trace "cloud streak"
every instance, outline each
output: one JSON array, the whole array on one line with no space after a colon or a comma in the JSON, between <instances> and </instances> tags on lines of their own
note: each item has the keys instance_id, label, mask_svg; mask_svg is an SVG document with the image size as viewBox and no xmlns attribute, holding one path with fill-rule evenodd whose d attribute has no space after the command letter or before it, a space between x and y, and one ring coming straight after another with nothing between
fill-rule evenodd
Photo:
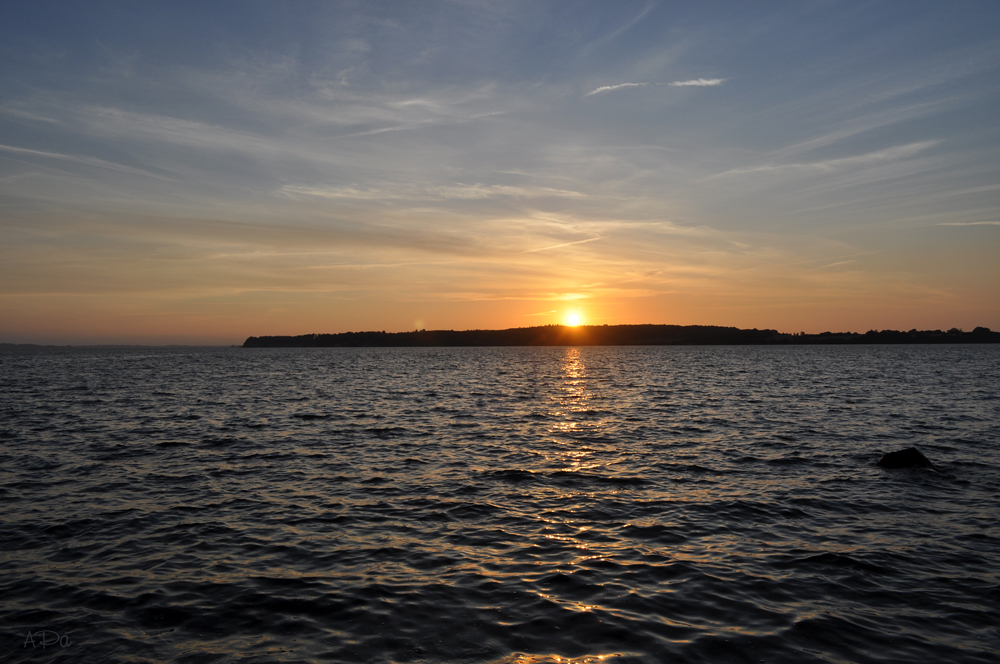
<instances>
[{"instance_id":1,"label":"cloud streak","mask_svg":"<svg viewBox=\"0 0 1000 664\"><path fill-rule=\"evenodd\" d=\"M582 240L562 243L544 247L533 249L529 249L523 253L534 253L575 245L584 244L603 239L605 238L601 236Z\"/></svg>"},{"instance_id":2,"label":"cloud streak","mask_svg":"<svg viewBox=\"0 0 1000 664\"><path fill-rule=\"evenodd\" d=\"M586 196L580 192L536 186L523 187L500 185L472 184L474 185L456 184L457 185L418 188L410 186L390 187L392 186L363 188L354 186L342 187L314 187L299 185L285 185L281 191L289 195L301 195L333 199L379 200L465 200L488 199L503 197L521 198L562 197L578 198Z\"/></svg>"},{"instance_id":3,"label":"cloud streak","mask_svg":"<svg viewBox=\"0 0 1000 664\"><path fill-rule=\"evenodd\" d=\"M628 82L619 84L602 86L588 92L585 96L590 96L609 92L617 90L635 87L644 87L650 84L647 82L641 82L637 83L631 82Z\"/></svg>"},{"instance_id":4,"label":"cloud streak","mask_svg":"<svg viewBox=\"0 0 1000 664\"><path fill-rule=\"evenodd\" d=\"M676 81L669 83L670 86L677 87L707 87L718 86L724 83L727 79L711 79L700 78L684 81Z\"/></svg>"},{"instance_id":5,"label":"cloud streak","mask_svg":"<svg viewBox=\"0 0 1000 664\"><path fill-rule=\"evenodd\" d=\"M75 163L102 168L125 173L136 174L168 181L170 179L144 170L92 157L88 157L23 148L8 145L0 144L0 151L32 157L39 157Z\"/></svg>"},{"instance_id":6,"label":"cloud streak","mask_svg":"<svg viewBox=\"0 0 1000 664\"><path fill-rule=\"evenodd\" d=\"M760 173L775 173L795 171L828 171L846 168L855 168L874 163L896 161L910 158L921 152L938 144L937 140L930 140L892 147L856 156L830 159L813 162L784 164L773 164L744 168L733 169L719 174L713 177L733 176Z\"/></svg>"}]
</instances>

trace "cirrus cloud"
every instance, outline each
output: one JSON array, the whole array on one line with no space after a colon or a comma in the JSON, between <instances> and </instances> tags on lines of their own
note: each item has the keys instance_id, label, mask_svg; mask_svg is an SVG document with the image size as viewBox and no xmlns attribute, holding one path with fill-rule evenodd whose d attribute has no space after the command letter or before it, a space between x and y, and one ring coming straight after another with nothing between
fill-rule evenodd
<instances>
[{"instance_id":1,"label":"cirrus cloud","mask_svg":"<svg viewBox=\"0 0 1000 664\"><path fill-rule=\"evenodd\" d=\"M676 81L669 83L670 86L681 87L693 86L694 87L703 87L716 86L720 85L726 81L726 79L711 79L699 78L685 81Z\"/></svg>"},{"instance_id":2,"label":"cirrus cloud","mask_svg":"<svg viewBox=\"0 0 1000 664\"><path fill-rule=\"evenodd\" d=\"M602 86L595 89L585 94L585 96L589 96L621 89L632 87L644 87L650 84L646 82L635 83L631 82L621 83L621 84Z\"/></svg>"}]
</instances>

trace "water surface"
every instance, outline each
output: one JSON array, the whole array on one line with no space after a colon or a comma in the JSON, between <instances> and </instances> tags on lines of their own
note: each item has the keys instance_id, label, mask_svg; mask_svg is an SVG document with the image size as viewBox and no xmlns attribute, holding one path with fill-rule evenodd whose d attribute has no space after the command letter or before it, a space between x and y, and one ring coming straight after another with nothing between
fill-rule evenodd
<instances>
[{"instance_id":1,"label":"water surface","mask_svg":"<svg viewBox=\"0 0 1000 664\"><path fill-rule=\"evenodd\" d=\"M0 655L12 662L438 662L442 663L635 662L996 662L1000 646L1000 347L746 347L37 350L0 352ZM940 469L887 471L874 466L880 454L916 444Z\"/></svg>"}]
</instances>

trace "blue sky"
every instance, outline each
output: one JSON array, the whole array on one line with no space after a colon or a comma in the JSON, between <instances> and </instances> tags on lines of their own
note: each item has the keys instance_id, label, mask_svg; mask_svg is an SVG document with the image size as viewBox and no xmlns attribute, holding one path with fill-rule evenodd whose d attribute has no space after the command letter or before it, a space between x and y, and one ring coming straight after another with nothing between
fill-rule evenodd
<instances>
[{"instance_id":1,"label":"blue sky","mask_svg":"<svg viewBox=\"0 0 1000 664\"><path fill-rule=\"evenodd\" d=\"M0 23L0 341L178 343L239 343L245 336L372 329L511 327L558 322L574 311L591 323L702 323L803 331L1000 326L1000 5L993 2L447 2L327 3L4 3Z\"/></svg>"}]
</instances>

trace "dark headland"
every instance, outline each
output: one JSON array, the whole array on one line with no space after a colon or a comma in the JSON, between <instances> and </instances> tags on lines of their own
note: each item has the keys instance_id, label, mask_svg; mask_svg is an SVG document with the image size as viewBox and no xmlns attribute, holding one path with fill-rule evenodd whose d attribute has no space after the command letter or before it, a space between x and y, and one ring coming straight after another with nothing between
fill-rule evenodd
<instances>
[{"instance_id":1,"label":"dark headland","mask_svg":"<svg viewBox=\"0 0 1000 664\"><path fill-rule=\"evenodd\" d=\"M734 327L659 325L584 325L575 327L554 325L498 330L472 330L462 331L442 330L387 333L383 331L349 332L333 334L310 334L295 336L250 336L242 346L248 348L285 347L393 347L498 346L617 346L640 345L783 345L832 344L945 344L1000 343L1000 333L981 326L969 333L958 329L904 332L888 330L853 333L787 334L768 329L740 329Z\"/></svg>"}]
</instances>

